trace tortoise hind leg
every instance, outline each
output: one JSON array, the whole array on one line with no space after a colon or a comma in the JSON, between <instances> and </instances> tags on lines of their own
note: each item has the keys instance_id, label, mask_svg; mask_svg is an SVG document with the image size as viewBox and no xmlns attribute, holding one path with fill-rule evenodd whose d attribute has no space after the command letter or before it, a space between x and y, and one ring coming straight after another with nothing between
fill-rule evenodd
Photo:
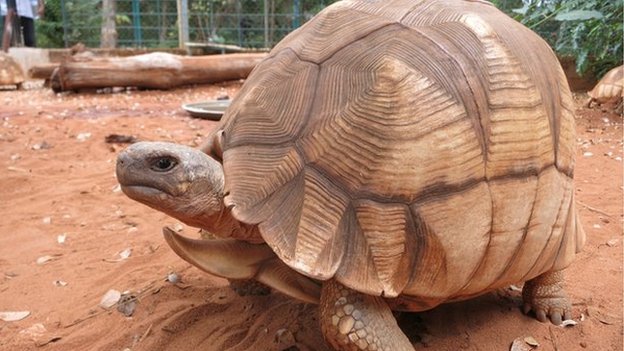
<instances>
[{"instance_id":1,"label":"tortoise hind leg","mask_svg":"<svg viewBox=\"0 0 624 351\"><path fill-rule=\"evenodd\" d=\"M571 305L563 288L563 271L558 271L552 271L544 273L526 282L523 289L522 294L524 303L523 310L525 314L533 310L538 320L545 323L549 320L556 325L560 325L563 320L571 319Z\"/></svg>"},{"instance_id":2,"label":"tortoise hind leg","mask_svg":"<svg viewBox=\"0 0 624 351\"><path fill-rule=\"evenodd\" d=\"M320 312L321 329L326 339L336 350L345 351L361 351L365 350L390 351L414 351L412 344L400 329L390 309L383 298L362 294L347 288L333 280L324 283L321 293Z\"/></svg>"}]
</instances>

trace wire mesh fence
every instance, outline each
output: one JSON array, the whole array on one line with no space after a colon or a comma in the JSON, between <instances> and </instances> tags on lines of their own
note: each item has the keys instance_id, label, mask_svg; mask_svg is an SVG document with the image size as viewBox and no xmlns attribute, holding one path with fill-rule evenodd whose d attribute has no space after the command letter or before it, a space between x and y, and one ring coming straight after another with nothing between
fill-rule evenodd
<instances>
[{"instance_id":1,"label":"wire mesh fence","mask_svg":"<svg viewBox=\"0 0 624 351\"><path fill-rule=\"evenodd\" d=\"M235 45L245 48L270 48L290 32L300 26L325 7L337 0L73 0L48 0L48 4L57 1L60 9L58 16L62 24L63 38L63 46L71 46L80 42L89 47L101 47L104 32L113 30L117 47L179 47L181 41ZM45 19L39 27L45 28ZM112 2L114 8L109 7Z\"/></svg>"}]
</instances>

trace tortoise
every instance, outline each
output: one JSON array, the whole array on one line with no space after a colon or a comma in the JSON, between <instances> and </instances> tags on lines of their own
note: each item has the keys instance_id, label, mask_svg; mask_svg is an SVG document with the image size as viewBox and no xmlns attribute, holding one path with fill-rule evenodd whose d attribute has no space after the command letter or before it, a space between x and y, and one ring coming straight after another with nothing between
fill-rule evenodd
<instances>
[{"instance_id":1,"label":"tortoise","mask_svg":"<svg viewBox=\"0 0 624 351\"><path fill-rule=\"evenodd\" d=\"M614 103L621 111L621 107L623 98L624 70L624 65L622 65L612 69L606 73L603 77L592 90L588 92L590 98L587 104L588 107L591 107L593 103L603 104L608 103Z\"/></svg>"},{"instance_id":2,"label":"tortoise","mask_svg":"<svg viewBox=\"0 0 624 351\"><path fill-rule=\"evenodd\" d=\"M18 89L21 89L22 84L25 80L25 76L21 67L11 56L5 53L0 51L0 87L5 86L14 86Z\"/></svg>"},{"instance_id":3,"label":"tortoise","mask_svg":"<svg viewBox=\"0 0 624 351\"><path fill-rule=\"evenodd\" d=\"M565 76L552 50L542 39L486 2L457 0L405 1L354 0L334 3L275 46L267 58L255 68L213 132L199 150L166 144L137 143L118 155L117 174L124 193L134 199L225 238L212 241L186 239L164 228L166 240L181 257L202 269L227 278L255 278L289 295L318 303L321 328L328 343L338 350L414 350L398 326L392 311L424 311L446 302L466 299L523 281L523 311L533 310L538 319L556 324L571 317L571 306L563 289L563 272L584 245L585 235L575 208L573 179L575 160L574 104Z\"/></svg>"}]
</instances>

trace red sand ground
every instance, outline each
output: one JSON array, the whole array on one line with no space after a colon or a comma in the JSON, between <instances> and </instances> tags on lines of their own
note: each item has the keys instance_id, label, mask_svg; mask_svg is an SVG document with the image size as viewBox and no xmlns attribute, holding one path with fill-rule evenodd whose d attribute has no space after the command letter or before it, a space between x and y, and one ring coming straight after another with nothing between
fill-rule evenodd
<instances>
[{"instance_id":1,"label":"red sand ground","mask_svg":"<svg viewBox=\"0 0 624 351\"><path fill-rule=\"evenodd\" d=\"M217 123L190 118L179 108L180 104L213 98L224 93L234 96L240 84L230 84L179 89L167 92L136 91L113 94L55 94L46 89L0 92L0 311L31 311L31 315L19 322L0 322L0 350L328 350L321 337L314 306L297 303L280 295L239 297L228 288L225 280L204 274L178 258L164 243L159 229L175 220L132 201L117 190L114 169L116 154L125 146L105 143L104 137L112 133L134 135L143 140L167 140L190 145L199 143ZM512 289L501 290L470 301L445 305L428 312L400 315L399 322L418 350L508 350L514 338L532 336L540 344L537 350L622 350L622 244L622 119L614 114L579 107L578 120L577 200L588 237L587 246L567 272L567 290L574 305L574 317L580 324L565 328L540 323L521 313L519 292ZM134 315L126 317L114 309L108 312L97 306L108 289L128 290L139 298ZM119 262L106 262L128 247L132 249L131 257ZM170 271L181 275L184 284L172 285L164 280ZM35 260L47 254L55 259L39 266ZM196 229L185 227L182 232L196 236ZM57 235L66 234L66 243L58 244ZM67 283L66 287L53 284L57 279Z\"/></svg>"}]
</instances>

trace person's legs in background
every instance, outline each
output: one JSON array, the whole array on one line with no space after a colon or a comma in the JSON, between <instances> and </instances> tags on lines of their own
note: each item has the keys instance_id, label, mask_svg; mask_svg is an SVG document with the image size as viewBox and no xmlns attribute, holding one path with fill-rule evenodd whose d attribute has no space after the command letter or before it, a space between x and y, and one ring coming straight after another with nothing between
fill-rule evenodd
<instances>
[{"instance_id":1,"label":"person's legs in background","mask_svg":"<svg viewBox=\"0 0 624 351\"><path fill-rule=\"evenodd\" d=\"M34 21L32 18L20 16L19 18L23 36L24 44L27 47L36 47L35 30L35 26Z\"/></svg>"},{"instance_id":2,"label":"person's legs in background","mask_svg":"<svg viewBox=\"0 0 624 351\"><path fill-rule=\"evenodd\" d=\"M7 13L4 19L4 29L2 37L2 50L7 53L10 45L12 35L13 27L13 22L16 16L16 0L7 0Z\"/></svg>"}]
</instances>

